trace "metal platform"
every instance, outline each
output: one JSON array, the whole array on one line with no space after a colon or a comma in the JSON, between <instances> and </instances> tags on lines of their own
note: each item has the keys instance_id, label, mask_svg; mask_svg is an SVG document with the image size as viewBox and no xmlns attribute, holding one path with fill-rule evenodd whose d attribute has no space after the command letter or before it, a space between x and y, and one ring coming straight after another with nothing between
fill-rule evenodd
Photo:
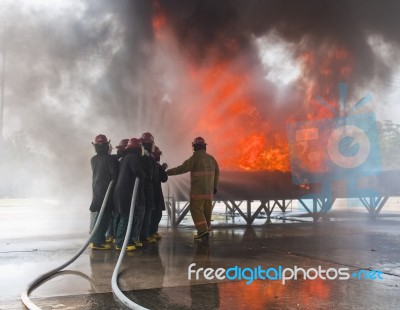
<instances>
[{"instance_id":1,"label":"metal platform","mask_svg":"<svg viewBox=\"0 0 400 310\"><path fill-rule=\"evenodd\" d=\"M378 176L364 177L357 182L358 190L349 193L346 189L346 182L337 182L333 183L329 192L321 190L321 184L314 184L303 186L293 184L291 174L277 171L271 172L252 172L222 171L218 195L215 196L214 206L217 201L226 205L227 212L238 213L250 226L261 212L265 212L269 223L272 212L278 208L284 213L293 201L297 201L312 218L317 221L333 208L335 201L339 198L357 198L366 209L371 218L377 217L387 201L391 197L400 196L400 171L385 171ZM173 185L168 190L167 209L173 226L178 226L189 212L189 178L182 177L173 181ZM253 207L255 202L257 206Z\"/></svg>"}]
</instances>

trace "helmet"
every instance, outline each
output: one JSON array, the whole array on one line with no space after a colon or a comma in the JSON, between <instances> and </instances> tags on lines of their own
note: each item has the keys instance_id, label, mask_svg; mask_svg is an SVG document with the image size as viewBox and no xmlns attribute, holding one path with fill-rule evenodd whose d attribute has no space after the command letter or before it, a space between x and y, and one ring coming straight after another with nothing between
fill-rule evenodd
<instances>
[{"instance_id":1,"label":"helmet","mask_svg":"<svg viewBox=\"0 0 400 310\"><path fill-rule=\"evenodd\" d=\"M197 137L197 139L196 137L192 143L192 145L207 145L204 139L205 138L199 137Z\"/></svg>"},{"instance_id":2,"label":"helmet","mask_svg":"<svg viewBox=\"0 0 400 310\"><path fill-rule=\"evenodd\" d=\"M156 145L155 148L153 152L154 157L156 158L160 158L160 157L162 153L162 152Z\"/></svg>"},{"instance_id":3,"label":"helmet","mask_svg":"<svg viewBox=\"0 0 400 310\"><path fill-rule=\"evenodd\" d=\"M116 147L117 150L121 150L126 148L129 141L129 139L122 139Z\"/></svg>"},{"instance_id":4,"label":"helmet","mask_svg":"<svg viewBox=\"0 0 400 310\"><path fill-rule=\"evenodd\" d=\"M100 134L96 136L94 140L93 144L98 145L104 144L105 143L109 143L109 142L106 136L102 134Z\"/></svg>"},{"instance_id":5,"label":"helmet","mask_svg":"<svg viewBox=\"0 0 400 310\"><path fill-rule=\"evenodd\" d=\"M143 133L140 139L142 143L150 143L148 144L154 143L154 138L152 134L148 132L144 133Z\"/></svg>"},{"instance_id":6,"label":"helmet","mask_svg":"<svg viewBox=\"0 0 400 310\"><path fill-rule=\"evenodd\" d=\"M131 138L127 144L126 148L130 149L131 148L137 148L142 146L141 140L136 138Z\"/></svg>"}]
</instances>

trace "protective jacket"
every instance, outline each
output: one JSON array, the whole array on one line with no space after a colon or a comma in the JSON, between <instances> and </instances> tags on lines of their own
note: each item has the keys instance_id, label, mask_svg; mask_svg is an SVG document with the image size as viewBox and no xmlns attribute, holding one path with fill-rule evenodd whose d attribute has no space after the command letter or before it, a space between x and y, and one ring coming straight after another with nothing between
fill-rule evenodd
<instances>
[{"instance_id":1,"label":"protective jacket","mask_svg":"<svg viewBox=\"0 0 400 310\"><path fill-rule=\"evenodd\" d=\"M113 179L116 180L118 176L118 162L111 155L105 154L97 154L91 158L91 166L93 174L92 179L92 188L93 194L92 201L90 207L90 211L95 212L100 211L101 206L107 190L109 184ZM112 194L107 203L107 207L112 209L113 205Z\"/></svg>"},{"instance_id":2,"label":"protective jacket","mask_svg":"<svg viewBox=\"0 0 400 310\"><path fill-rule=\"evenodd\" d=\"M154 193L154 202L155 210L165 210L165 205L164 198L162 190L162 186L161 183L165 183L168 179L168 176L166 172L162 166L158 163L156 163L156 167L154 177L155 175L155 179L153 183Z\"/></svg>"},{"instance_id":3,"label":"protective jacket","mask_svg":"<svg viewBox=\"0 0 400 310\"><path fill-rule=\"evenodd\" d=\"M190 200L203 199L212 199L213 193L214 188L217 188L219 179L219 168L217 163L213 156L207 154L205 150L199 150L194 152L192 156L188 159L181 165L175 168L167 170L167 175L176 175L185 173L190 171L191 182Z\"/></svg>"},{"instance_id":4,"label":"protective jacket","mask_svg":"<svg viewBox=\"0 0 400 310\"><path fill-rule=\"evenodd\" d=\"M139 187L137 200L136 201L138 205L143 199L143 184L145 175L143 170L141 166L140 159L138 155L131 153L126 155L121 159L120 164L120 170L117 183L115 187L114 196L114 202L116 211L121 214L129 215L130 208L134 184L136 177L139 177Z\"/></svg>"},{"instance_id":5,"label":"protective jacket","mask_svg":"<svg viewBox=\"0 0 400 310\"><path fill-rule=\"evenodd\" d=\"M153 185L155 177L155 173L156 163L152 155L145 155L140 158L141 165L145 175L144 180L144 190L145 200L146 210L150 210L150 211L154 209L154 200Z\"/></svg>"}]
</instances>

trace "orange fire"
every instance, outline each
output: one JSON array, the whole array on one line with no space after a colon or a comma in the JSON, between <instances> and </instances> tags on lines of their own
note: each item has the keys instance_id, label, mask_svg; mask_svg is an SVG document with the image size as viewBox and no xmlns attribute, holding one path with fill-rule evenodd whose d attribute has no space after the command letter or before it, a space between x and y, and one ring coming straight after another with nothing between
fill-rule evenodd
<instances>
[{"instance_id":1,"label":"orange fire","mask_svg":"<svg viewBox=\"0 0 400 310\"><path fill-rule=\"evenodd\" d=\"M286 132L273 128L271 120L260 113L255 102L247 90L250 80L248 73L232 69L233 65L226 61L204 67L192 67L189 75L194 83L198 84L200 94L208 94L199 97L199 101L194 104L204 106L203 112L196 126L196 130L204 134L211 144L220 146L214 152L224 170L270 170L289 171L289 149L286 137ZM337 110L338 93L337 88L338 83L348 77L352 69L350 56L347 50L342 48L332 50L326 55L318 55L314 52L306 52L300 58L304 75L298 83L304 90L304 101L299 103L299 109L303 109L307 112L305 118L295 120L292 116L288 115L284 122L332 118L336 115L316 100L317 95L321 96L333 110ZM323 172L325 164L323 160L326 156L323 149L308 150L304 149L303 166L313 172Z\"/></svg>"},{"instance_id":2,"label":"orange fire","mask_svg":"<svg viewBox=\"0 0 400 310\"><path fill-rule=\"evenodd\" d=\"M353 66L353 60L348 50L342 47L338 48L332 47L327 50L324 49L318 53L315 51L304 52L299 58L301 65L303 74L303 78L298 82L304 90L304 98L303 105L307 112L307 120L323 119L330 118L337 116L332 113L328 108L322 106L316 98L319 96L323 98L333 110L338 111L339 106L337 104L339 96L337 87L339 83L348 80L352 72Z\"/></svg>"},{"instance_id":3,"label":"orange fire","mask_svg":"<svg viewBox=\"0 0 400 310\"><path fill-rule=\"evenodd\" d=\"M195 92L189 103L193 114L197 116L197 120L191 124L193 134L200 134L205 137L222 169L227 170L245 170L252 171L269 170L290 171L290 165L289 147L286 136L285 126L276 127L272 121L275 115L262 113L259 108L261 103L255 101L251 93L251 72L229 59L223 60L216 60L210 55L205 62L199 64L194 62L189 65L187 77L187 81L194 86ZM330 110L320 104L316 99L317 95L321 96L332 109L337 110L338 93L337 88L338 83L346 80L352 72L352 58L348 50L344 48L322 48L317 51L306 51L299 58L302 70L302 74L297 83L297 88L303 95L304 100L290 111L291 115L287 115L285 119L278 121L282 124L291 121L300 121L330 118L336 116ZM158 1L153 2L154 13L152 24L156 39L160 39L167 25L167 20L161 9ZM301 158L310 171L323 171L323 162L324 154L323 150L314 150L311 157ZM233 41L227 39L234 50L239 46ZM296 115L302 114L300 120ZM266 101L264 105L269 106Z\"/></svg>"},{"instance_id":4,"label":"orange fire","mask_svg":"<svg viewBox=\"0 0 400 310\"><path fill-rule=\"evenodd\" d=\"M246 91L246 86L249 82L249 76L245 73L235 71L229 62L221 62L208 67L191 67L189 77L198 85L201 94L207 94L199 97L199 101L191 104L203 106L202 113L196 126L196 131L205 135L211 145L220 146L214 149L214 153L222 168L228 170L278 170L289 171L288 148L285 137L274 132L270 124L270 120L262 117L251 97Z\"/></svg>"},{"instance_id":5,"label":"orange fire","mask_svg":"<svg viewBox=\"0 0 400 310\"><path fill-rule=\"evenodd\" d=\"M310 120L331 119L340 115L338 100L339 96L338 89L338 83L345 81L349 78L353 68L353 62L349 51L344 48L333 48L320 54L313 51L305 52L300 58L302 66L302 70L305 76L299 83L303 87L305 96L303 103L303 107L307 112L305 120ZM299 160L304 170L311 172L326 172L327 166L325 162L327 156L324 148L317 148L312 145L310 146L306 143L300 143L294 147ZM320 136L319 141L327 141L328 136ZM322 103L318 100L325 101ZM324 134L320 132L320 135Z\"/></svg>"}]
</instances>

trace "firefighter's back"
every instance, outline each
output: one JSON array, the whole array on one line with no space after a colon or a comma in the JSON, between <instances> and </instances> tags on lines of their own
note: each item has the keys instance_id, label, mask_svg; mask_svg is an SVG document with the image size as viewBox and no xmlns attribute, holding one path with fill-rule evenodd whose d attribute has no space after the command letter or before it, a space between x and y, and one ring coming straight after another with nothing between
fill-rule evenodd
<instances>
[{"instance_id":1,"label":"firefighter's back","mask_svg":"<svg viewBox=\"0 0 400 310\"><path fill-rule=\"evenodd\" d=\"M213 194L215 173L216 168L217 164L213 156L207 154L205 150L201 150L194 152L193 157L194 162L193 164L193 168L191 172L191 198L198 199L211 199Z\"/></svg>"}]
</instances>

